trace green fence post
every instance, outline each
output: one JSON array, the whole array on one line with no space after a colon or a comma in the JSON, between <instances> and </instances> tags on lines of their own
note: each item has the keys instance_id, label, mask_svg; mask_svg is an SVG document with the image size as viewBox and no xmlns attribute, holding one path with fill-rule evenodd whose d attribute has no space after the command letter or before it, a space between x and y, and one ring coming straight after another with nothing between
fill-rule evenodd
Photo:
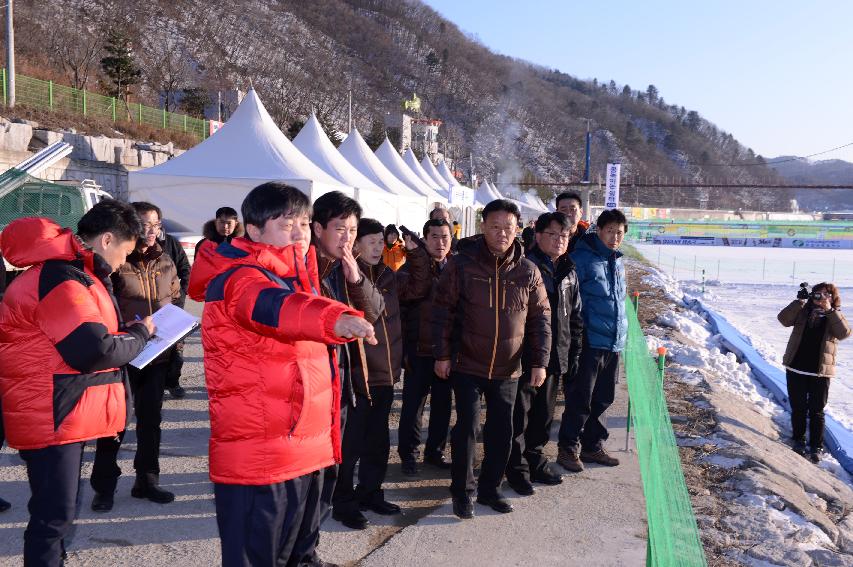
<instances>
[{"instance_id":1,"label":"green fence post","mask_svg":"<svg viewBox=\"0 0 853 567\"><path fill-rule=\"evenodd\" d=\"M668 350L664 347L658 347L657 351L658 355L658 368L661 385L663 385L665 373L665 357Z\"/></svg>"},{"instance_id":2,"label":"green fence post","mask_svg":"<svg viewBox=\"0 0 853 567\"><path fill-rule=\"evenodd\" d=\"M50 110L53 110L54 103L53 98L53 82L52 80L48 82L49 105Z\"/></svg>"},{"instance_id":3,"label":"green fence post","mask_svg":"<svg viewBox=\"0 0 853 567\"><path fill-rule=\"evenodd\" d=\"M629 445L631 422L631 399L629 394L627 406L626 429L625 451L627 452L629 449ZM639 292L634 292L633 294L635 311L638 312L639 302Z\"/></svg>"},{"instance_id":4,"label":"green fence post","mask_svg":"<svg viewBox=\"0 0 853 567\"><path fill-rule=\"evenodd\" d=\"M82 90L82 100L83 104L82 108L84 117L87 113L87 95L86 97L87 92L86 90Z\"/></svg>"},{"instance_id":5,"label":"green fence post","mask_svg":"<svg viewBox=\"0 0 853 567\"><path fill-rule=\"evenodd\" d=\"M185 133L187 130L187 114L183 115L183 129Z\"/></svg>"},{"instance_id":6,"label":"green fence post","mask_svg":"<svg viewBox=\"0 0 853 567\"><path fill-rule=\"evenodd\" d=\"M162 128L165 129L167 128L167 113L165 107L162 110Z\"/></svg>"},{"instance_id":7,"label":"green fence post","mask_svg":"<svg viewBox=\"0 0 853 567\"><path fill-rule=\"evenodd\" d=\"M116 97L112 97L111 99L112 113L112 117L114 123L116 120Z\"/></svg>"},{"instance_id":8,"label":"green fence post","mask_svg":"<svg viewBox=\"0 0 853 567\"><path fill-rule=\"evenodd\" d=\"M207 138L209 134L210 124L210 122L208 121L202 121L202 140L208 139Z\"/></svg>"},{"instance_id":9,"label":"green fence post","mask_svg":"<svg viewBox=\"0 0 853 567\"><path fill-rule=\"evenodd\" d=\"M138 123L141 124L142 124L143 117L142 108L142 104L140 103L138 103Z\"/></svg>"}]
</instances>

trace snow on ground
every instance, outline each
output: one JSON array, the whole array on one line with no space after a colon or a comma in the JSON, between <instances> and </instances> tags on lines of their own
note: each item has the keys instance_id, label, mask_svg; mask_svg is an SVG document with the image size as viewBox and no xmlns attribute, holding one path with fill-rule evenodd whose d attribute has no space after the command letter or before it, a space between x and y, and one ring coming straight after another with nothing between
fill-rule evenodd
<instances>
[{"instance_id":1,"label":"snow on ground","mask_svg":"<svg viewBox=\"0 0 853 567\"><path fill-rule=\"evenodd\" d=\"M661 290L676 306L656 314L653 324L646 328L648 346L652 352L660 345L668 349L667 388L671 405L676 408L672 424L684 423L676 429L678 445L691 452L681 454L692 482L690 486L698 521L706 546L739 564L754 566L799 565L853 565L853 522L846 511L853 502L851 478L829 454L817 468L785 445L790 433L790 417L753 375L748 365L739 363L733 354L720 351L720 337L711 333L709 326L701 316L687 308L681 299L691 288L690 284L682 284L660 270L645 268L644 284ZM714 411L714 426L708 429L696 421L685 421L684 405ZM692 386L692 394L676 388L678 381ZM697 467L709 467L716 472L696 473Z\"/></svg>"},{"instance_id":2,"label":"snow on ground","mask_svg":"<svg viewBox=\"0 0 853 567\"><path fill-rule=\"evenodd\" d=\"M675 276L679 278L680 292L699 298L709 307L721 314L748 339L765 360L779 368L791 330L782 326L776 319L777 313L795 298L801 281L807 281L813 285L821 281L833 281L839 286L842 299L853 305L853 251L745 248L665 246L638 245L637 249L651 262L657 263L660 255L659 268L672 278L672 259L677 258ZM837 373L831 384L827 413L848 429L853 430L853 339L838 343ZM701 268L707 265L705 289L702 294ZM693 278L692 266L694 256L699 267L698 279ZM800 270L795 279L791 280L791 266L796 263ZM716 265L721 262L721 277L717 278Z\"/></svg>"}]
</instances>

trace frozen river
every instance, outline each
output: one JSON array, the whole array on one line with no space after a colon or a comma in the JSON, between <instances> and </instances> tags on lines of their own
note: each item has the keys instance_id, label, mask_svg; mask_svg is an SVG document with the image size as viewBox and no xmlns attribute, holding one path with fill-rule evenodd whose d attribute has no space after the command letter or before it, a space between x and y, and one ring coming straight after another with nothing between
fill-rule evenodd
<instances>
[{"instance_id":1,"label":"frozen river","mask_svg":"<svg viewBox=\"0 0 853 567\"><path fill-rule=\"evenodd\" d=\"M777 313L795 297L800 283L805 281L812 285L824 281L833 281L839 286L845 314L849 319L853 304L853 251L845 250L836 251L818 250L634 245L647 259L680 281L684 290L703 298L707 305L723 315L748 338L767 361L781 368L781 361L791 330L781 326L776 319ZM829 414L853 431L853 338L839 343L837 375L831 386L828 408ZM701 294L702 268L705 268L705 294Z\"/></svg>"}]
</instances>

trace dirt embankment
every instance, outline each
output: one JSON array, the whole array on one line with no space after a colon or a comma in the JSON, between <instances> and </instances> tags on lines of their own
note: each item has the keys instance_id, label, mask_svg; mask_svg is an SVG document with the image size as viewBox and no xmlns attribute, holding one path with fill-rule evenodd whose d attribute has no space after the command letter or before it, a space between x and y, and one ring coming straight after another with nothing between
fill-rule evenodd
<instances>
[{"instance_id":1,"label":"dirt embankment","mask_svg":"<svg viewBox=\"0 0 853 567\"><path fill-rule=\"evenodd\" d=\"M686 479L709 565L714 566L745 565L853 565L853 495L847 474L828 463L816 466L794 452L788 444L790 433L787 414L779 410L772 415L726 387L725 364L738 365L730 356L695 340L671 323L673 315L686 314L687 310L650 276L651 270L640 262L631 260L628 269L629 292L640 292L639 318L645 334L661 344L679 345L706 352L711 360L669 360L664 388ZM715 356L723 364L713 364Z\"/></svg>"}]
</instances>

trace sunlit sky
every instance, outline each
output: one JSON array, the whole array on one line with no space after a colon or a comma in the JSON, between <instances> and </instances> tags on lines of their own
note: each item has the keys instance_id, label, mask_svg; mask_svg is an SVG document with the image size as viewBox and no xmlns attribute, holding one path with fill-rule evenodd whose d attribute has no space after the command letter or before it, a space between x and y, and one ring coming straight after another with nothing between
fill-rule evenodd
<instances>
[{"instance_id":1,"label":"sunlit sky","mask_svg":"<svg viewBox=\"0 0 853 567\"><path fill-rule=\"evenodd\" d=\"M853 142L853 2L812 1L718 0L710 2L681 2L660 0L599 2L562 0L426 0L427 4L494 51L558 69L580 78L610 81L642 90L653 83L667 102L695 110L756 152L768 158L784 155L805 156ZM853 145L812 158L853 160Z\"/></svg>"}]
</instances>

